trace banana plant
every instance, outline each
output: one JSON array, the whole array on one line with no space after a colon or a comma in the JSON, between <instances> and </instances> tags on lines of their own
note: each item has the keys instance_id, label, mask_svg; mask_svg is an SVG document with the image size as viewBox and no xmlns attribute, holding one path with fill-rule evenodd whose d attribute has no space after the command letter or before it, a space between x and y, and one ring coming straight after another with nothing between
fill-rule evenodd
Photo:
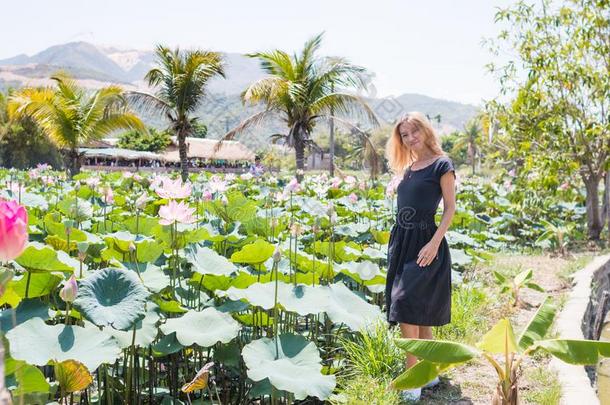
<instances>
[{"instance_id":1,"label":"banana plant","mask_svg":"<svg viewBox=\"0 0 610 405\"><path fill-rule=\"evenodd\" d=\"M570 241L568 237L575 228L575 223L568 223L564 225L556 225L544 219L540 221L544 226L545 230L537 239L535 243L538 244L546 240L549 240L554 251L559 253L560 255L565 256L567 252L567 246Z\"/></svg>"},{"instance_id":2,"label":"banana plant","mask_svg":"<svg viewBox=\"0 0 610 405\"><path fill-rule=\"evenodd\" d=\"M519 294L522 288L529 288L541 292L545 292L545 290L539 285L531 281L533 274L533 269L528 269L518 273L512 280L497 271L493 271L496 283L500 285L502 294L510 292L513 299L513 306L517 307L523 303Z\"/></svg>"},{"instance_id":3,"label":"banana plant","mask_svg":"<svg viewBox=\"0 0 610 405\"><path fill-rule=\"evenodd\" d=\"M517 405L518 398L519 369L523 360L538 350L543 350L569 364L582 365L596 364L600 356L610 357L610 343L592 340L548 339L544 338L552 324L556 313L556 306L546 297L544 301L519 337L515 337L511 323L508 319L501 320L474 346L455 342L423 339L396 339L397 346L421 360L392 381L391 389L408 389L420 387L432 380L445 370L478 357L483 357L492 365L498 376L496 388L492 402L493 405Z\"/></svg>"}]
</instances>

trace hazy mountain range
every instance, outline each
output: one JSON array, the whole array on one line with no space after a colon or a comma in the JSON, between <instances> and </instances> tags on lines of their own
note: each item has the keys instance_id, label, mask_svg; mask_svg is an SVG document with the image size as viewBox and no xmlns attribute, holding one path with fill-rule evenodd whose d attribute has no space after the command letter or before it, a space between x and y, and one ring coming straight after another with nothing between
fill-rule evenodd
<instances>
[{"instance_id":1,"label":"hazy mountain range","mask_svg":"<svg viewBox=\"0 0 610 405\"><path fill-rule=\"evenodd\" d=\"M119 84L128 89L150 90L143 81L144 75L154 64L154 53L151 51L100 46L85 42L74 42L50 47L32 56L22 54L0 61L0 90L28 85L35 86L50 84L49 76L59 69L70 72L84 87L95 88L112 83ZM249 84L265 75L256 59L241 54L222 52L226 63L226 79L216 78L209 82L209 97L197 113L209 127L209 137L218 138L229 128L262 107L242 106L239 95ZM476 113L477 108L471 105L428 97L423 95L406 93L397 97L377 98L365 97L382 120L390 122L403 111L420 110L432 117L440 115L440 123L434 123L442 134L462 127ZM265 143L269 133L286 132L280 120L276 120L239 137L242 141L250 146L255 147ZM149 117L148 121L157 127L165 124L155 117Z\"/></svg>"}]
</instances>

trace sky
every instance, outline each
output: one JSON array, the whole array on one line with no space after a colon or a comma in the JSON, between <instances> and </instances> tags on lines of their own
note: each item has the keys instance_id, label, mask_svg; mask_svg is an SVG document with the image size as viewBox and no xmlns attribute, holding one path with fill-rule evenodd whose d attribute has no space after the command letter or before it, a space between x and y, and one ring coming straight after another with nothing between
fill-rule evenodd
<instances>
[{"instance_id":1,"label":"sky","mask_svg":"<svg viewBox=\"0 0 610 405\"><path fill-rule=\"evenodd\" d=\"M493 23L497 7L505 7L511 0L350 0L309 0L299 5L295 2L275 0L268 1L142 0L19 0L2 4L0 60L23 53L31 55L54 45L75 41L83 41L126 48L151 49L158 43L182 47L241 53L279 49L292 53L300 49L306 40L318 33L325 31L320 54L341 56L376 73L370 92L379 97L397 96L404 93L414 93L477 105L496 96L499 90L497 83L484 67L495 58L482 43L483 39L495 37L501 28Z\"/></svg>"}]
</instances>

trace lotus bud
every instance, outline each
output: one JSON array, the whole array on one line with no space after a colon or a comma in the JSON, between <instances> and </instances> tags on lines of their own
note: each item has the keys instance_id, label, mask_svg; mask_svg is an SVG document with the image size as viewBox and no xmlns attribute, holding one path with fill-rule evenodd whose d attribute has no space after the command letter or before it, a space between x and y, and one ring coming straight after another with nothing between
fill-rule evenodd
<instances>
[{"instance_id":1,"label":"lotus bud","mask_svg":"<svg viewBox=\"0 0 610 405\"><path fill-rule=\"evenodd\" d=\"M65 229L66 234L69 235L70 235L74 224L75 223L71 220L64 220L63 222Z\"/></svg>"},{"instance_id":2,"label":"lotus bud","mask_svg":"<svg viewBox=\"0 0 610 405\"><path fill-rule=\"evenodd\" d=\"M273 255L273 259L274 263L278 263L281 259L281 249L279 245L276 245Z\"/></svg>"},{"instance_id":3,"label":"lotus bud","mask_svg":"<svg viewBox=\"0 0 610 405\"><path fill-rule=\"evenodd\" d=\"M132 242L130 242L129 247L129 251L131 252L135 252L136 250L136 245Z\"/></svg>"},{"instance_id":4,"label":"lotus bud","mask_svg":"<svg viewBox=\"0 0 610 405\"><path fill-rule=\"evenodd\" d=\"M69 303L73 302L76 298L78 291L78 287L75 276L73 274L69 280L65 283L63 288L60 291L59 295L63 301Z\"/></svg>"},{"instance_id":5,"label":"lotus bud","mask_svg":"<svg viewBox=\"0 0 610 405\"><path fill-rule=\"evenodd\" d=\"M300 224L296 223L294 223L291 225L290 232L291 230L291 235L295 237L301 234L302 229Z\"/></svg>"},{"instance_id":6,"label":"lotus bud","mask_svg":"<svg viewBox=\"0 0 610 405\"><path fill-rule=\"evenodd\" d=\"M279 219L277 217L273 217L271 220L271 226L275 228L276 227L279 225Z\"/></svg>"},{"instance_id":7,"label":"lotus bud","mask_svg":"<svg viewBox=\"0 0 610 405\"><path fill-rule=\"evenodd\" d=\"M147 196L144 192L141 196L136 199L135 204L136 208L141 209L143 209L146 205L147 200Z\"/></svg>"}]
</instances>

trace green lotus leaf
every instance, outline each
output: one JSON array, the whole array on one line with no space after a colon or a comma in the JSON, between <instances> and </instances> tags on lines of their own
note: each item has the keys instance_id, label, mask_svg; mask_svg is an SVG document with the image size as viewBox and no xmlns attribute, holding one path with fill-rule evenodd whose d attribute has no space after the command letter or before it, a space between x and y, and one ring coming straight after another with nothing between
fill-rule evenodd
<instances>
[{"instance_id":1,"label":"green lotus leaf","mask_svg":"<svg viewBox=\"0 0 610 405\"><path fill-rule=\"evenodd\" d=\"M126 330L145 315L145 303L150 294L134 272L112 268L104 268L94 273L80 282L78 295L74 303L75 308L79 310L83 316L98 326L105 326L109 325L120 330Z\"/></svg>"},{"instance_id":2,"label":"green lotus leaf","mask_svg":"<svg viewBox=\"0 0 610 405\"><path fill-rule=\"evenodd\" d=\"M136 322L135 327L127 331L122 331L108 328L107 332L116 338L121 348L124 349L131 346L133 337L134 330L135 328L135 338L134 345L142 347L147 347L156 339L158 332L157 323L160 319L158 306L150 301L147 305L147 310L144 318Z\"/></svg>"},{"instance_id":3,"label":"green lotus leaf","mask_svg":"<svg viewBox=\"0 0 610 405\"><path fill-rule=\"evenodd\" d=\"M323 400L329 397L336 384L335 375L322 375L322 365L318 350L314 343L299 335L283 334L277 337L277 351L276 349L276 340L265 337L251 342L242 348L242 356L247 367L247 376L254 381L259 381L268 378L272 385L278 389L294 393L295 399L300 400L312 395Z\"/></svg>"},{"instance_id":4,"label":"green lotus leaf","mask_svg":"<svg viewBox=\"0 0 610 405\"><path fill-rule=\"evenodd\" d=\"M376 305L371 304L350 290L341 282L327 286L330 290L330 300L326 312L330 319L335 323L343 323L352 330L358 331L370 324L377 322L383 316L380 308Z\"/></svg>"},{"instance_id":5,"label":"green lotus leaf","mask_svg":"<svg viewBox=\"0 0 610 405\"><path fill-rule=\"evenodd\" d=\"M164 273L160 267L150 263L122 263L126 268L140 274L143 283L151 292L158 293L170 284L170 277Z\"/></svg>"},{"instance_id":6,"label":"green lotus leaf","mask_svg":"<svg viewBox=\"0 0 610 405\"><path fill-rule=\"evenodd\" d=\"M28 298L32 298L44 296L48 294L58 286L62 279L61 277L51 273L31 273L30 275L29 288L28 285L28 273L26 272L21 278L17 279L14 278L9 282L7 290L10 289L16 293L19 297L24 298L26 290L28 291Z\"/></svg>"},{"instance_id":7,"label":"green lotus leaf","mask_svg":"<svg viewBox=\"0 0 610 405\"><path fill-rule=\"evenodd\" d=\"M32 365L42 366L53 360L60 361L75 359L83 363L90 371L94 371L103 363L111 363L121 354L121 350L115 338L95 327L83 327L60 325L46 325L41 318L32 318L9 331L6 335L10 345L10 351L11 357L17 360L22 360Z\"/></svg>"},{"instance_id":8,"label":"green lotus leaf","mask_svg":"<svg viewBox=\"0 0 610 405\"><path fill-rule=\"evenodd\" d=\"M212 346L218 342L227 343L236 337L241 327L238 322L233 319L230 314L223 313L212 307L208 307L201 311L190 311L181 317L168 319L165 324L160 327L163 334L168 335L175 332L177 340L184 346L188 346L195 344L201 347L208 347Z\"/></svg>"},{"instance_id":9,"label":"green lotus leaf","mask_svg":"<svg viewBox=\"0 0 610 405\"><path fill-rule=\"evenodd\" d=\"M41 370L37 367L30 365L23 361L19 361L14 359L9 356L5 360L6 385L11 391L13 395L17 395L33 393L37 392L42 393L48 393L50 389L49 383L46 380L44 375Z\"/></svg>"},{"instance_id":10,"label":"green lotus leaf","mask_svg":"<svg viewBox=\"0 0 610 405\"><path fill-rule=\"evenodd\" d=\"M32 272L52 272L54 271L69 272L73 271L73 267L58 258L58 252L49 246L38 242L30 242L24 251L16 260L17 263Z\"/></svg>"},{"instance_id":11,"label":"green lotus leaf","mask_svg":"<svg viewBox=\"0 0 610 405\"><path fill-rule=\"evenodd\" d=\"M202 274L225 275L229 276L234 272L238 271L238 268L229 260L212 249L195 245L195 247L189 248L186 249L186 255L187 261L193 265L193 270Z\"/></svg>"},{"instance_id":12,"label":"green lotus leaf","mask_svg":"<svg viewBox=\"0 0 610 405\"><path fill-rule=\"evenodd\" d=\"M153 356L157 357L161 357L177 352L183 348L183 347L178 341L176 337L176 333L172 333L168 335L161 338L158 342L151 346Z\"/></svg>"},{"instance_id":13,"label":"green lotus leaf","mask_svg":"<svg viewBox=\"0 0 610 405\"><path fill-rule=\"evenodd\" d=\"M21 301L16 309L10 308L0 311L0 320L1 330L5 332L22 323L32 318L36 317L45 320L50 318L48 305L44 303L39 299L25 299ZM15 325L13 325L13 312L15 312Z\"/></svg>"},{"instance_id":14,"label":"green lotus leaf","mask_svg":"<svg viewBox=\"0 0 610 405\"><path fill-rule=\"evenodd\" d=\"M456 249L450 248L450 252L452 263L455 265L465 265L469 264L472 260L472 257L467 254L464 250L460 249Z\"/></svg>"},{"instance_id":15,"label":"green lotus leaf","mask_svg":"<svg viewBox=\"0 0 610 405\"><path fill-rule=\"evenodd\" d=\"M257 239L254 243L248 244L242 247L242 249L232 254L231 258L231 262L251 264L259 264L271 257L275 249L274 245L262 239Z\"/></svg>"},{"instance_id":16,"label":"green lotus leaf","mask_svg":"<svg viewBox=\"0 0 610 405\"><path fill-rule=\"evenodd\" d=\"M338 268L350 274L356 274L362 280L371 280L382 273L380 270L379 265L368 260L362 260L364 261L357 262L353 261L345 262L339 265Z\"/></svg>"},{"instance_id":17,"label":"green lotus leaf","mask_svg":"<svg viewBox=\"0 0 610 405\"><path fill-rule=\"evenodd\" d=\"M330 297L330 292L328 288L324 286L309 286L301 284L295 285L283 282L278 282L278 302L288 311L295 312L300 315L315 314L325 311L328 305ZM236 300L245 299L253 305L261 307L265 309L270 309L274 307L275 299L275 282L267 283L255 283L244 289L238 289L233 287L229 288L226 292L218 291L218 295L228 296L232 300Z\"/></svg>"}]
</instances>

